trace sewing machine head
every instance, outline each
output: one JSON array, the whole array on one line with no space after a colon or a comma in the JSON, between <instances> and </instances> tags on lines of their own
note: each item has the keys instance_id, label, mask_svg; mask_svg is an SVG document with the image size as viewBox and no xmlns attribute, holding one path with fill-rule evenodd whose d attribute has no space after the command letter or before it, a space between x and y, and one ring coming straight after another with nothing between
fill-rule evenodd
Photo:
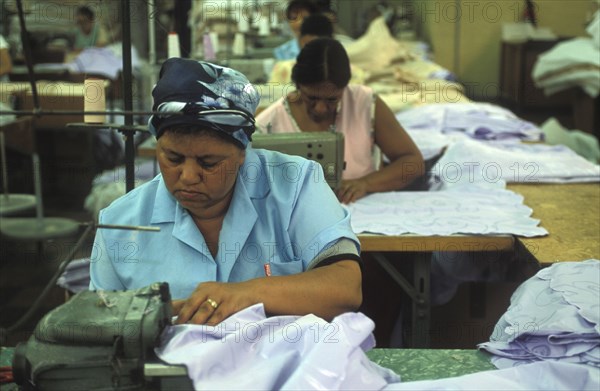
<instances>
[{"instance_id":1,"label":"sewing machine head","mask_svg":"<svg viewBox=\"0 0 600 391\"><path fill-rule=\"evenodd\" d=\"M341 182L344 165L344 141L343 134L331 132L300 132L297 133L254 134L252 137L252 147L272 150L291 155L297 155L317 162L321 164L327 182L331 188L335 190Z\"/></svg>"},{"instance_id":2,"label":"sewing machine head","mask_svg":"<svg viewBox=\"0 0 600 391\"><path fill-rule=\"evenodd\" d=\"M153 349L160 344L161 333L165 327L171 324L171 300L168 283L156 283L147 287L128 291L88 291L80 292L64 304L49 312L37 325L34 333L28 341L17 346L13 360L13 371L16 383L24 389L48 390L77 389L93 390L122 389L169 389L151 385L162 381L161 377L146 375L145 363L157 361ZM179 376L185 381L186 376Z\"/></svg>"}]
</instances>

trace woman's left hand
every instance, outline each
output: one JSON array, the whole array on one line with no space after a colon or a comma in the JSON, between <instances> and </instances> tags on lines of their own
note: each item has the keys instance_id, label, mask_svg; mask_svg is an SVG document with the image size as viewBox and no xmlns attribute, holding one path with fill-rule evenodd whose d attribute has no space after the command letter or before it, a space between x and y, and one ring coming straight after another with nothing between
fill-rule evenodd
<instances>
[{"instance_id":1,"label":"woman's left hand","mask_svg":"<svg viewBox=\"0 0 600 391\"><path fill-rule=\"evenodd\" d=\"M196 324L216 325L226 318L241 310L257 303L252 297L249 284L243 283L204 282L199 284L195 290L188 299L182 300L174 300L172 303L173 309L173 313L178 315L177 324L191 323Z\"/></svg>"},{"instance_id":2,"label":"woman's left hand","mask_svg":"<svg viewBox=\"0 0 600 391\"><path fill-rule=\"evenodd\" d=\"M368 183L363 179L356 179L352 180L343 180L338 189L337 190L337 197L342 203L347 204L354 202L359 199L367 195Z\"/></svg>"}]
</instances>

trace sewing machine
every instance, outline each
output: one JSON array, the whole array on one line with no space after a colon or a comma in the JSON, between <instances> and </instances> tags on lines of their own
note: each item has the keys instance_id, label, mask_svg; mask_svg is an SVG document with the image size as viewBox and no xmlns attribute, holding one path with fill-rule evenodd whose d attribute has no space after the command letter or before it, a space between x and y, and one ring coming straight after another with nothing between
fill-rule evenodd
<instances>
[{"instance_id":1,"label":"sewing machine","mask_svg":"<svg viewBox=\"0 0 600 391\"><path fill-rule=\"evenodd\" d=\"M252 135L252 147L272 150L292 155L297 155L320 163L323 169L326 180L332 189L336 189L342 179L342 174L344 167L344 141L343 134L331 132L301 132L297 133L257 134Z\"/></svg>"},{"instance_id":2,"label":"sewing machine","mask_svg":"<svg viewBox=\"0 0 600 391\"><path fill-rule=\"evenodd\" d=\"M193 390L192 384L185 367L162 364L154 354L154 348L159 346L161 333L166 326L171 324L171 307L168 283L156 283L147 287L129 291L85 291L76 295L67 302L45 315L28 341L17 346L13 360L13 371L15 382L25 390L101 390L116 389L139 390Z\"/></svg>"}]
</instances>

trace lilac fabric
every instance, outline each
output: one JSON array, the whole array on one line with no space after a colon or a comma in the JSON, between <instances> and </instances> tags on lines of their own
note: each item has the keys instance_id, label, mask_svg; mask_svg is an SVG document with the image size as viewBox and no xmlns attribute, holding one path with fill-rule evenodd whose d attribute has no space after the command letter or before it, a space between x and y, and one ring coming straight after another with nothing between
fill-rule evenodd
<instances>
[{"instance_id":1,"label":"lilac fabric","mask_svg":"<svg viewBox=\"0 0 600 391\"><path fill-rule=\"evenodd\" d=\"M543 132L535 125L519 118L510 111L499 106L486 103L451 103L447 104L435 104L419 106L399 113L395 116L407 131L416 130L424 130L446 134L463 134L478 140L502 140L511 139L516 140L539 141L543 139Z\"/></svg>"},{"instance_id":2,"label":"lilac fabric","mask_svg":"<svg viewBox=\"0 0 600 391\"><path fill-rule=\"evenodd\" d=\"M82 258L71 261L57 281L57 285L74 293L78 293L89 289L89 270L90 258Z\"/></svg>"},{"instance_id":3,"label":"lilac fabric","mask_svg":"<svg viewBox=\"0 0 600 391\"><path fill-rule=\"evenodd\" d=\"M162 347L155 349L158 357L170 364L185 365L196 390L222 390L226 389L253 390L440 390L497 390L501 389L524 390L597 390L600 385L599 372L595 367L552 361L541 361L500 370L486 371L453 378L402 383L398 375L370 361L364 352L374 347L373 322L361 313L344 313L329 323L313 315L266 317L263 306L259 304L241 311L216 326L186 325L171 326L164 331Z\"/></svg>"},{"instance_id":4,"label":"lilac fabric","mask_svg":"<svg viewBox=\"0 0 600 391\"><path fill-rule=\"evenodd\" d=\"M600 166L585 159L564 145L549 146L551 145L495 141L482 142L462 137L462 140L452 143L446 150L444 154L435 164L432 170L435 180L447 186L458 184L483 182L492 183L500 181L526 183L558 183L581 182L600 182Z\"/></svg>"},{"instance_id":5,"label":"lilac fabric","mask_svg":"<svg viewBox=\"0 0 600 391\"><path fill-rule=\"evenodd\" d=\"M190 325L178 325L167 328L163 336L163 345L155 350L159 358L171 364L184 364L188 369L188 374L197 390L242 389L278 390L285 389L320 389L337 390L360 389L381 389L389 383L401 381L396 374L371 362L364 352L374 347L375 341L372 332L374 325L372 321L361 313L344 313L329 323L314 315L266 317L262 304L258 304L237 313L216 326Z\"/></svg>"},{"instance_id":6,"label":"lilac fabric","mask_svg":"<svg viewBox=\"0 0 600 391\"><path fill-rule=\"evenodd\" d=\"M581 262L570 262L558 263L542 270L521 285L512 296L510 307L497 323L489 342L480 344L478 348L486 350L496 356L491 361L499 368L505 368L543 360L548 360L588 365L596 368L599 374L600 360L600 261L592 259Z\"/></svg>"},{"instance_id":7,"label":"lilac fabric","mask_svg":"<svg viewBox=\"0 0 600 391\"><path fill-rule=\"evenodd\" d=\"M120 71L122 71L123 66L122 51L118 45L112 45L103 48L93 47L84 49L73 61L65 65L71 72L101 75L111 79L116 80ZM136 49L132 46L131 51L132 67L137 69L141 64Z\"/></svg>"},{"instance_id":8,"label":"lilac fabric","mask_svg":"<svg viewBox=\"0 0 600 391\"><path fill-rule=\"evenodd\" d=\"M596 391L600 388L599 371L595 368L559 362L550 362L542 361L501 370L480 372L453 378L392 384L386 387L385 391L399 390L475 390L479 391L494 390L590 390Z\"/></svg>"}]
</instances>

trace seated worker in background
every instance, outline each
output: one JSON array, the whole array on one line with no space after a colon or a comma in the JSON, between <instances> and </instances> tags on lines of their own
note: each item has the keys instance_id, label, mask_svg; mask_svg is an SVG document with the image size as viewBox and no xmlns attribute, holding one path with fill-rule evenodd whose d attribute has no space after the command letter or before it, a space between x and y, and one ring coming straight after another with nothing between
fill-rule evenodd
<instances>
[{"instance_id":1,"label":"seated worker in background","mask_svg":"<svg viewBox=\"0 0 600 391\"><path fill-rule=\"evenodd\" d=\"M154 115L149 122L149 129L157 138L157 158L162 174L118 199L100 213L99 223L161 227L159 232L98 230L91 259L91 289L118 290L139 288L157 281L169 282L178 323L216 324L232 314L257 303L263 303L266 313L273 315L303 315L311 313L329 320L344 312L356 310L362 301L359 243L351 228L350 218L324 180L315 182L316 177L323 178L320 164L302 158L260 149L254 150L249 144L255 127L253 114L259 101L258 93L243 74L231 69L189 59L171 58L163 63L158 82L153 91L153 111L184 113L180 115ZM296 176L290 180L292 170Z\"/></svg>"},{"instance_id":2,"label":"seated worker in background","mask_svg":"<svg viewBox=\"0 0 600 391\"><path fill-rule=\"evenodd\" d=\"M78 28L76 32L74 46L74 51L78 52L91 47L104 47L109 43L108 34L96 19L94 11L90 7L82 6L77 9L75 17Z\"/></svg>"},{"instance_id":3,"label":"seated worker in background","mask_svg":"<svg viewBox=\"0 0 600 391\"><path fill-rule=\"evenodd\" d=\"M290 60L296 58L300 51L298 39L300 35L300 30L304 19L308 16L317 13L319 10L318 6L311 0L290 0L286 8L286 17L290 28L294 36L291 40L275 48L273 53L276 60Z\"/></svg>"},{"instance_id":4,"label":"seated worker in background","mask_svg":"<svg viewBox=\"0 0 600 391\"><path fill-rule=\"evenodd\" d=\"M2 35L0 35L0 81L8 81L8 75L12 70L12 61L10 53L10 48L8 43Z\"/></svg>"},{"instance_id":5,"label":"seated worker in background","mask_svg":"<svg viewBox=\"0 0 600 391\"><path fill-rule=\"evenodd\" d=\"M273 133L312 131L335 131L344 133L345 165L343 180L337 192L339 200L344 203L351 203L370 193L400 190L424 174L424 163L421 153L410 137L398 122L388 106L368 87L360 85L348 85L351 75L349 59L342 45L336 40L329 38L318 38L308 43L302 50L292 71L292 79L297 89L269 106L256 117L260 133ZM374 157L375 146L379 147L390 162L378 169L379 158Z\"/></svg>"},{"instance_id":6,"label":"seated worker in background","mask_svg":"<svg viewBox=\"0 0 600 391\"><path fill-rule=\"evenodd\" d=\"M302 23L298 40L301 49L309 42L320 37L326 37L333 38L334 27L329 17L324 14L318 13L307 16ZM291 83L291 75L293 67L296 62L295 58L291 60L283 60L275 63L271 73L269 83L276 83L280 85L285 85ZM352 77L349 83L356 84L363 84L367 76L366 72L351 64L351 73Z\"/></svg>"}]
</instances>

